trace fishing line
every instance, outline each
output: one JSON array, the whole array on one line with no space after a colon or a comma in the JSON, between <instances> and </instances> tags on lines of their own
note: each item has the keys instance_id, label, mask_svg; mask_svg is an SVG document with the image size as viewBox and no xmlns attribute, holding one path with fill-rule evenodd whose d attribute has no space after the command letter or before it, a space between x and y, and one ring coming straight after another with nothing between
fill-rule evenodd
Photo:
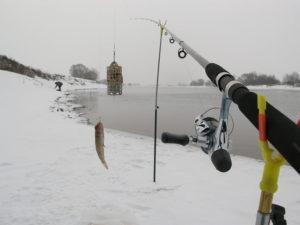
<instances>
[{"instance_id":1,"label":"fishing line","mask_svg":"<svg viewBox=\"0 0 300 225\"><path fill-rule=\"evenodd\" d=\"M203 116L209 112L209 111L214 110L218 110L216 109L220 110L222 108L220 107L212 107L208 109L199 116L203 118ZM232 127L229 133L229 137L231 135L234 129L234 121L232 116L230 113L228 114L230 118L232 123Z\"/></svg>"},{"instance_id":2,"label":"fishing line","mask_svg":"<svg viewBox=\"0 0 300 225\"><path fill-rule=\"evenodd\" d=\"M188 60L184 60L183 63L183 65L191 81L190 82L194 80L195 79L192 75L190 68L190 66L188 64Z\"/></svg>"},{"instance_id":3,"label":"fishing line","mask_svg":"<svg viewBox=\"0 0 300 225\"><path fill-rule=\"evenodd\" d=\"M113 37L114 47L115 49L116 37L116 8L114 5L113 18Z\"/></svg>"}]
</instances>

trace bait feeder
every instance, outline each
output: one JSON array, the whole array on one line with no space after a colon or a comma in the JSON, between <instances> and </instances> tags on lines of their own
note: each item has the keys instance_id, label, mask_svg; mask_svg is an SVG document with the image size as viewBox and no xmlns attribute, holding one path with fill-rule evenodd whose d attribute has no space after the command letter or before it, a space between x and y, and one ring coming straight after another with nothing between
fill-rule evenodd
<instances>
[{"instance_id":1,"label":"bait feeder","mask_svg":"<svg viewBox=\"0 0 300 225\"><path fill-rule=\"evenodd\" d=\"M187 53L183 48L180 48L178 51L178 57L182 59L186 57Z\"/></svg>"},{"instance_id":2,"label":"bait feeder","mask_svg":"<svg viewBox=\"0 0 300 225\"><path fill-rule=\"evenodd\" d=\"M175 41L172 37L169 39L169 41L172 45Z\"/></svg>"}]
</instances>

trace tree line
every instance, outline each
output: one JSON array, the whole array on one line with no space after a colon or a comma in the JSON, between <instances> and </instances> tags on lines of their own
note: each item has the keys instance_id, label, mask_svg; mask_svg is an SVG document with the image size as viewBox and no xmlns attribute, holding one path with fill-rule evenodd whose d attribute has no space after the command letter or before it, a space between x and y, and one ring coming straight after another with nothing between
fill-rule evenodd
<instances>
[{"instance_id":1,"label":"tree line","mask_svg":"<svg viewBox=\"0 0 300 225\"><path fill-rule=\"evenodd\" d=\"M40 69L36 69L29 66L24 65L15 60L4 55L0 55L0 68L1 70L5 70L11 72L17 73L30 77L39 77L44 79L51 80L61 79L65 76L64 75L58 74L51 74L41 71Z\"/></svg>"},{"instance_id":2,"label":"tree line","mask_svg":"<svg viewBox=\"0 0 300 225\"><path fill-rule=\"evenodd\" d=\"M245 73L239 76L237 80L241 82L245 85L277 85L281 84L295 86L300 86L300 76L298 72L294 72L286 74L281 81L276 78L275 75L259 74L256 72L251 72L249 73ZM31 77L35 77L35 76L50 80L55 80L64 78L66 76L59 74L50 74L34 68L27 66L23 65L15 60L4 55L0 55L0 69L25 75ZM71 76L84 79L95 80L99 79L99 75L98 71L94 69L90 69L82 64L75 64L70 67L70 71ZM191 81L190 86L211 86L214 84L209 80L198 79ZM99 81L101 83L106 83L106 79Z\"/></svg>"},{"instance_id":3,"label":"tree line","mask_svg":"<svg viewBox=\"0 0 300 225\"><path fill-rule=\"evenodd\" d=\"M299 73L295 72L290 73L285 75L281 81L276 78L275 75L259 74L256 72L251 72L249 73L245 73L238 77L237 80L247 86L250 85L266 85L270 86L273 85L277 85L284 84L282 85L300 86L300 77ZM212 85L211 81L205 81L202 79L199 79L191 81L190 85L193 86L201 86L205 85L206 86L210 86Z\"/></svg>"},{"instance_id":4,"label":"tree line","mask_svg":"<svg viewBox=\"0 0 300 225\"><path fill-rule=\"evenodd\" d=\"M45 72L41 71L40 69L36 69L29 66L27 66L15 60L4 55L0 55L0 69L12 72L17 73L30 77L38 77L49 80L57 80L62 79L66 76L65 75L59 74L52 74ZM86 65L80 64L76 64L71 66L70 71L71 76L79 78L87 79L92 80L97 80L98 76L99 76L98 72L94 69L90 69L85 66Z\"/></svg>"}]
</instances>

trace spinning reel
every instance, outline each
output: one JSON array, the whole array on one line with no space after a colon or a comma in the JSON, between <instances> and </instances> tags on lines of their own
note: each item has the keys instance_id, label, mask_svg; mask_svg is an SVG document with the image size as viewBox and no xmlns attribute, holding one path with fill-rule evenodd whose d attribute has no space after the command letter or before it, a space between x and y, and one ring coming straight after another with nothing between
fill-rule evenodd
<instances>
[{"instance_id":1,"label":"spinning reel","mask_svg":"<svg viewBox=\"0 0 300 225\"><path fill-rule=\"evenodd\" d=\"M210 109L195 118L194 125L196 134L194 136L180 135L173 134L166 132L163 133L161 138L162 142L167 143L174 143L183 145L187 145L189 143L194 143L200 146L203 152L207 154L211 157L211 160L217 170L221 172L226 172L230 170L232 164L229 152L232 146L229 136L233 129L233 126L229 134L228 124L229 108L230 108L231 100L229 99L223 93L221 106L220 111L219 120L212 117L204 117L205 114L213 108ZM232 116L231 118L232 122L233 122Z\"/></svg>"}]
</instances>

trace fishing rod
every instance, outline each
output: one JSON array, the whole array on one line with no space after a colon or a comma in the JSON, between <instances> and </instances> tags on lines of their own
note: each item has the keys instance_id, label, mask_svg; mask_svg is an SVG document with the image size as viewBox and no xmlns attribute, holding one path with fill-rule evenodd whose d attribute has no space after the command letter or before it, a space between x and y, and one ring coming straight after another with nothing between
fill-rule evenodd
<instances>
[{"instance_id":1,"label":"fishing rod","mask_svg":"<svg viewBox=\"0 0 300 225\"><path fill-rule=\"evenodd\" d=\"M158 59L157 74L156 85L155 102L155 115L154 132L154 159L153 176L153 181L155 184L156 180L156 148L157 130L157 112L158 108L159 108L157 99L158 95L158 85L159 81L160 65L161 53L162 39L164 28L166 24L166 21L163 26L160 21L159 23L160 27L160 39L159 50Z\"/></svg>"},{"instance_id":2,"label":"fishing rod","mask_svg":"<svg viewBox=\"0 0 300 225\"><path fill-rule=\"evenodd\" d=\"M209 110L195 118L194 124L196 135L192 136L171 134L166 132L162 133L162 141L165 143L175 143L183 145L190 143L195 143L201 146L201 149L210 156L213 163L217 170L221 172L227 172L231 167L231 161L229 151L231 148L231 143L228 132L228 122L229 108L232 101L237 104L239 109L244 115L259 131L259 144L262 150L262 155L265 162L262 179L260 183L261 194L256 219L256 225L267 225L272 221L273 225L286 225L286 220L284 219L285 209L281 206L273 204L273 195L278 189L278 182L280 167L287 161L300 174L300 119L297 125L282 113L266 101L264 97L248 90L243 84L235 80L233 76L223 68L217 64L211 63L195 51L187 44L164 26L167 35L170 35L169 42L172 44L176 42L182 47L178 51L178 56L183 59L189 54L204 68L206 73L209 78L219 89L223 94L221 103L219 121L211 117L202 117ZM268 139L278 151L275 157L273 156L274 150L268 147ZM161 24L153 20L145 18L136 18L138 19L147 20L156 24L162 28Z\"/></svg>"},{"instance_id":3,"label":"fishing rod","mask_svg":"<svg viewBox=\"0 0 300 225\"><path fill-rule=\"evenodd\" d=\"M236 104L243 115L253 124L256 129L259 129L259 126L257 117L258 113L257 102L257 94L251 91L244 85L240 82L234 79L234 76L218 64L210 62L199 54L186 43L166 27L164 27L166 34L170 36L169 41L172 43L177 42L181 47L178 51L178 56L181 58L185 58L187 54L193 57L204 69L208 77L219 89L226 97ZM266 124L267 129L266 132L266 137L294 169L300 174L300 128L290 119L268 102L266 102L266 113L267 117ZM144 20L152 22L159 26L159 23L153 20L146 18L134 18L137 20Z\"/></svg>"}]
</instances>

